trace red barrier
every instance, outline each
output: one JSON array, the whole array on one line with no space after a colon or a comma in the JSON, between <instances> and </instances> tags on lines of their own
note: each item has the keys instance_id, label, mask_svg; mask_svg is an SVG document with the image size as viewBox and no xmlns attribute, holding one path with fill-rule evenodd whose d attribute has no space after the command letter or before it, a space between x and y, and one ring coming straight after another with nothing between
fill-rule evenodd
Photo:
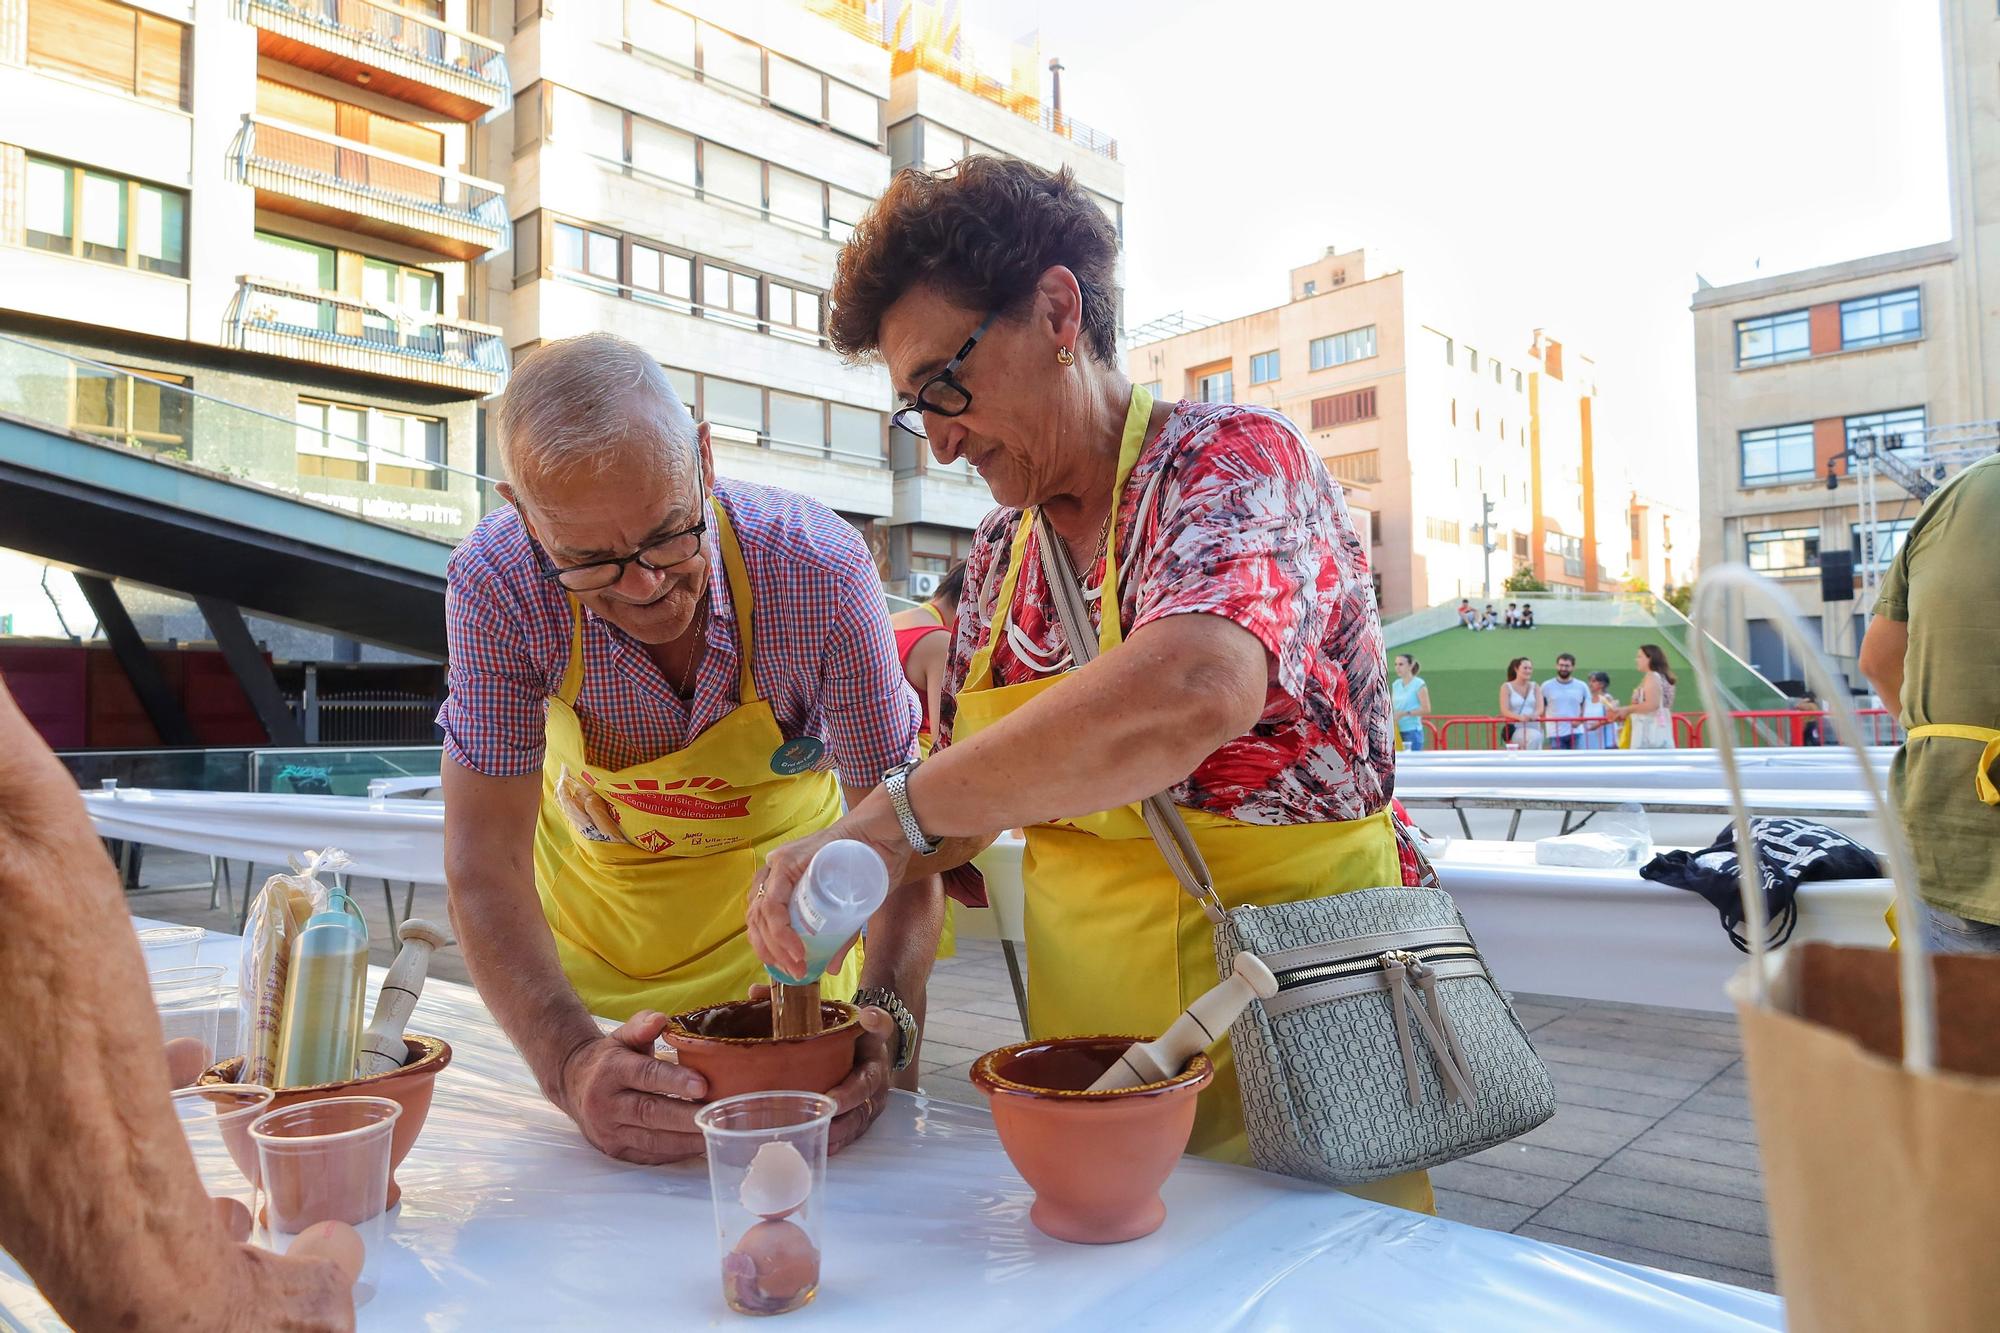
<instances>
[{"instance_id":1,"label":"red barrier","mask_svg":"<svg viewBox=\"0 0 2000 1333\"><path fill-rule=\"evenodd\" d=\"M1423 719L1428 750L1480 751L1517 748L1501 734L1509 728L1533 725L1541 735L1536 748L1548 748L1548 727L1555 722L1585 726L1604 723L1602 718L1540 718L1528 725L1508 717L1484 715L1442 715ZM1730 713L1738 747L1804 746L1837 744L1830 715L1817 709L1743 710ZM1866 733L1864 743L1875 745L1900 745L1904 734L1895 717L1883 708L1857 710ZM1709 717L1704 713L1675 713L1672 721L1677 748L1702 748L1713 743L1706 732Z\"/></svg>"}]
</instances>

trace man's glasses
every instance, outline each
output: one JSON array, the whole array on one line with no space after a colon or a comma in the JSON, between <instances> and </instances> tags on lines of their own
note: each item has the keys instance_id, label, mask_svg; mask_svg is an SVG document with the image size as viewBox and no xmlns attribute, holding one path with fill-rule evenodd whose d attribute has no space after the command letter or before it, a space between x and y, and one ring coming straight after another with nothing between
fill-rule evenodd
<instances>
[{"instance_id":1,"label":"man's glasses","mask_svg":"<svg viewBox=\"0 0 2000 1333\"><path fill-rule=\"evenodd\" d=\"M575 566L555 566L552 561L542 572L544 577L572 591L593 591L610 587L621 580L628 566L634 564L653 572L669 572L693 559L701 550L703 535L707 529L707 502L704 488L698 512L704 515L703 519L687 529L665 536L627 557L603 560Z\"/></svg>"},{"instance_id":2,"label":"man's glasses","mask_svg":"<svg viewBox=\"0 0 2000 1333\"><path fill-rule=\"evenodd\" d=\"M957 379L955 373L993 324L999 312L995 311L988 315L945 366L921 385L912 403L892 413L892 423L919 438L928 436L923 419L925 413L951 418L963 415L971 405L971 395Z\"/></svg>"}]
</instances>

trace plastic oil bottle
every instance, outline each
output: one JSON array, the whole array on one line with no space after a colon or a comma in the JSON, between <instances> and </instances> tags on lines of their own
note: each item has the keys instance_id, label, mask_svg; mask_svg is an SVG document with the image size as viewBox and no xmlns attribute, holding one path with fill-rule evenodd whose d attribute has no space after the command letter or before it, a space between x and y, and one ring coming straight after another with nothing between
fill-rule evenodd
<instances>
[{"instance_id":1,"label":"plastic oil bottle","mask_svg":"<svg viewBox=\"0 0 2000 1333\"><path fill-rule=\"evenodd\" d=\"M333 893L323 909L310 917L293 942L287 975L278 1080L278 1087L297 1087L344 1081L353 1078L363 1018L369 949L369 930L359 909L346 894Z\"/></svg>"},{"instance_id":2,"label":"plastic oil bottle","mask_svg":"<svg viewBox=\"0 0 2000 1333\"><path fill-rule=\"evenodd\" d=\"M774 980L791 986L816 982L842 946L855 935L886 899L888 888L887 868L881 858L865 844L851 840L836 840L825 845L813 856L791 899L790 922L805 944L807 964L804 976L792 977L774 968L766 968Z\"/></svg>"}]
</instances>

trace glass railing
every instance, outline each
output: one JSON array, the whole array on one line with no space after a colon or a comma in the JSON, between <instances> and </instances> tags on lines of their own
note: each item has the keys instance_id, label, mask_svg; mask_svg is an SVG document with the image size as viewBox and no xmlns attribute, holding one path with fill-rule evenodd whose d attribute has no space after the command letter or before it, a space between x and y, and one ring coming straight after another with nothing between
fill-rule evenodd
<instances>
[{"instance_id":1,"label":"glass railing","mask_svg":"<svg viewBox=\"0 0 2000 1333\"><path fill-rule=\"evenodd\" d=\"M81 789L97 789L110 780L122 787L215 792L271 792L368 797L371 783L381 780L435 777L441 772L441 749L437 746L378 746L361 748L234 748L64 751L57 754Z\"/></svg>"},{"instance_id":2,"label":"glass railing","mask_svg":"<svg viewBox=\"0 0 2000 1333\"><path fill-rule=\"evenodd\" d=\"M192 390L183 385L69 354L6 334L0 334L0 412L57 431L192 467L201 472L298 498L302 487L248 474L245 460L265 461L267 477L274 468L296 468L300 455L349 457L383 468L413 468L411 457L343 435ZM427 471L472 478L488 497L496 479L440 462L413 460ZM468 531L479 515L473 513L462 525Z\"/></svg>"}]
</instances>

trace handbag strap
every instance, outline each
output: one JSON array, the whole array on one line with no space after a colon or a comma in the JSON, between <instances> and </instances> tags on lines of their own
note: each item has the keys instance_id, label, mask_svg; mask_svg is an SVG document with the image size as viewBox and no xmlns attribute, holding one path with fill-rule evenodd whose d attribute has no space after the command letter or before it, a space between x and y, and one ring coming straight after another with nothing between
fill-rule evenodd
<instances>
[{"instance_id":1,"label":"handbag strap","mask_svg":"<svg viewBox=\"0 0 2000 1333\"><path fill-rule=\"evenodd\" d=\"M1198 902L1211 923L1219 926L1226 918L1226 909L1213 885L1211 873L1182 816L1163 792L1148 797L1139 803L1142 817L1180 886ZM1092 633L1087 605L1065 545L1038 507L1034 512L1042 568L1076 667L1082 667L1097 657L1097 637ZM1117 615L1117 588L1105 588L1100 595L1100 614ZM1108 531L1107 542L1115 539L1115 522Z\"/></svg>"}]
</instances>

